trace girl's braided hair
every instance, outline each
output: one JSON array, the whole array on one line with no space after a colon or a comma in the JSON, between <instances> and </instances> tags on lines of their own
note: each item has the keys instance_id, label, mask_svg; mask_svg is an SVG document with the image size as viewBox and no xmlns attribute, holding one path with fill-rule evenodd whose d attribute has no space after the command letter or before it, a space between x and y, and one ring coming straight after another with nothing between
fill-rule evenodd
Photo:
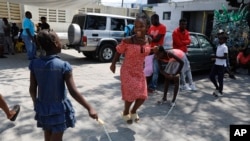
<instances>
[{"instance_id":1,"label":"girl's braided hair","mask_svg":"<svg viewBox=\"0 0 250 141\"><path fill-rule=\"evenodd\" d=\"M56 48L61 48L61 43L60 43L58 35L53 31L51 31L43 30L39 32L36 37L38 43L46 52L54 50Z\"/></svg>"},{"instance_id":2,"label":"girl's braided hair","mask_svg":"<svg viewBox=\"0 0 250 141\"><path fill-rule=\"evenodd\" d=\"M140 13L136 16L136 20L140 20L139 19L143 20L146 25L149 26L150 25L150 21L146 14L142 13Z\"/></svg>"}]
</instances>

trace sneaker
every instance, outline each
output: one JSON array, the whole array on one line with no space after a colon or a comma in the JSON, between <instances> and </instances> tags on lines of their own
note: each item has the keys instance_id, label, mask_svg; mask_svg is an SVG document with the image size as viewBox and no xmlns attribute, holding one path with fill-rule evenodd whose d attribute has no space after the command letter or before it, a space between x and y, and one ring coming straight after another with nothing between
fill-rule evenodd
<instances>
[{"instance_id":1,"label":"sneaker","mask_svg":"<svg viewBox=\"0 0 250 141\"><path fill-rule=\"evenodd\" d=\"M148 93L154 94L158 92L154 89L150 88L148 88Z\"/></svg>"},{"instance_id":2,"label":"sneaker","mask_svg":"<svg viewBox=\"0 0 250 141\"><path fill-rule=\"evenodd\" d=\"M234 79L236 79L235 75L231 74L229 74L229 78Z\"/></svg>"},{"instance_id":3,"label":"sneaker","mask_svg":"<svg viewBox=\"0 0 250 141\"><path fill-rule=\"evenodd\" d=\"M193 84L188 87L190 87L192 91L196 91L197 89L195 85L196 84Z\"/></svg>"},{"instance_id":4,"label":"sneaker","mask_svg":"<svg viewBox=\"0 0 250 141\"><path fill-rule=\"evenodd\" d=\"M190 92L191 88L186 84L181 86L181 90L189 90Z\"/></svg>"},{"instance_id":5,"label":"sneaker","mask_svg":"<svg viewBox=\"0 0 250 141\"><path fill-rule=\"evenodd\" d=\"M156 102L159 104L163 104L167 103L167 100L162 99L159 101Z\"/></svg>"},{"instance_id":6,"label":"sneaker","mask_svg":"<svg viewBox=\"0 0 250 141\"><path fill-rule=\"evenodd\" d=\"M219 97L223 96L223 94L219 92L218 92L217 96Z\"/></svg>"},{"instance_id":7,"label":"sneaker","mask_svg":"<svg viewBox=\"0 0 250 141\"><path fill-rule=\"evenodd\" d=\"M156 91L154 89L150 88L148 88L148 93L154 93Z\"/></svg>"},{"instance_id":8,"label":"sneaker","mask_svg":"<svg viewBox=\"0 0 250 141\"><path fill-rule=\"evenodd\" d=\"M170 106L173 107L175 107L176 103L175 102L171 102Z\"/></svg>"},{"instance_id":9,"label":"sneaker","mask_svg":"<svg viewBox=\"0 0 250 141\"><path fill-rule=\"evenodd\" d=\"M217 97L219 92L218 90L214 90L213 95Z\"/></svg>"}]
</instances>

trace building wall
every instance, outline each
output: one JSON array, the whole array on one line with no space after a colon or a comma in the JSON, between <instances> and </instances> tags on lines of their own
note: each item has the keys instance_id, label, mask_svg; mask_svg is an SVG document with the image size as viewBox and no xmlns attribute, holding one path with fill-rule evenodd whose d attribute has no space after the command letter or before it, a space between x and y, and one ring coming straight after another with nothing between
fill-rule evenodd
<instances>
[{"instance_id":1,"label":"building wall","mask_svg":"<svg viewBox=\"0 0 250 141\"><path fill-rule=\"evenodd\" d=\"M94 4L88 4L87 6L80 9L58 9L39 7L27 5L22 5L10 3L3 0L0 0L0 18L4 17L8 18L9 22L16 22L19 27L21 27L22 20L25 16L25 11L30 11L32 14L32 21L36 24L38 23L41 16L43 16L47 17L47 21L50 25L53 30L57 32L67 32L68 27L71 22L72 19L74 14L76 14L80 12L85 12L102 13L113 14L127 16L135 17L139 12L139 8L122 8L106 6Z\"/></svg>"},{"instance_id":2,"label":"building wall","mask_svg":"<svg viewBox=\"0 0 250 141\"><path fill-rule=\"evenodd\" d=\"M205 19L206 17L207 12L210 12L216 10L222 9L223 4L227 9L235 9L231 7L230 7L226 1L224 0L192 0L194 1L186 2L175 2L159 4L158 5L153 7L153 11L154 11L158 14L160 18L160 22L166 25L169 31L173 31L179 24L179 19L183 16L183 12L189 12L194 13L191 15L191 19L192 20L188 21L193 23L190 23L192 28L195 32L199 32L203 33L205 32L203 28L204 27L206 27L206 21L204 21L204 17ZM163 13L165 12L171 12L171 16L170 20L163 20Z\"/></svg>"},{"instance_id":3,"label":"building wall","mask_svg":"<svg viewBox=\"0 0 250 141\"><path fill-rule=\"evenodd\" d=\"M113 14L126 16L130 16L135 17L139 11L138 9L128 8L119 8L107 6L97 5L88 5L88 7L85 7L81 9L74 9L76 10L69 9L65 10L65 21L63 22L58 21L57 16L56 21L51 22L49 21L50 13L48 12L46 18L47 16L47 20L53 30L57 32L67 32L69 24L70 24L74 15L80 12L89 12L100 13ZM25 5L24 7L24 11L31 11L33 16L33 18L32 19L35 24L39 22L39 17L40 19L39 12L39 7L37 7ZM54 9L58 12L59 9ZM49 11L50 9L47 10ZM63 16L62 14L61 16Z\"/></svg>"}]
</instances>

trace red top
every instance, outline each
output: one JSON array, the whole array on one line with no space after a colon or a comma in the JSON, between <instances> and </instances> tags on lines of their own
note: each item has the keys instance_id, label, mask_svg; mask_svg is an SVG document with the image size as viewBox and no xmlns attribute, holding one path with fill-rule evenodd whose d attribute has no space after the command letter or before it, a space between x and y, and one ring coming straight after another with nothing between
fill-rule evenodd
<instances>
[{"instance_id":1,"label":"red top","mask_svg":"<svg viewBox=\"0 0 250 141\"><path fill-rule=\"evenodd\" d=\"M238 60L240 64L247 64L250 60L250 54L245 57L243 54L243 52L239 52L239 54L237 56L237 60Z\"/></svg>"},{"instance_id":2,"label":"red top","mask_svg":"<svg viewBox=\"0 0 250 141\"><path fill-rule=\"evenodd\" d=\"M152 36L153 36L154 39L157 35L161 34L164 35L165 35L167 30L166 26L162 24L160 24L157 26L151 25L148 31L148 34ZM156 45L161 45L162 47L164 40L164 36L158 41L160 42L155 43L157 42L151 42L151 47L158 46Z\"/></svg>"},{"instance_id":3,"label":"red top","mask_svg":"<svg viewBox=\"0 0 250 141\"><path fill-rule=\"evenodd\" d=\"M187 44L188 46L191 42L190 36L188 30L184 30L182 33L179 28L176 28L172 34L173 42L173 48L175 49L179 49L186 53L187 51Z\"/></svg>"}]
</instances>

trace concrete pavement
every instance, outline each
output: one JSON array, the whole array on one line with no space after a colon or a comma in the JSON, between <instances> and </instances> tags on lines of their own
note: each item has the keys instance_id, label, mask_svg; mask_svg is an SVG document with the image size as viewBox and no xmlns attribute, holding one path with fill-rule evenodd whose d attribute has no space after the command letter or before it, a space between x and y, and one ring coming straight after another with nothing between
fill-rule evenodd
<instances>
[{"instance_id":1,"label":"concrete pavement","mask_svg":"<svg viewBox=\"0 0 250 141\"><path fill-rule=\"evenodd\" d=\"M86 59L83 55L78 53L74 50L62 50L61 58L70 62L73 68L73 76L78 89L95 108L98 112L99 116L105 123L106 134L104 128L95 121L88 117L88 112L69 96L75 108L77 121L76 127L67 129L64 134L64 140L68 141L72 140L77 141L163 141L229 141L229 124L250 124L250 82L250 76L241 74L236 75L236 81L225 77L224 91L225 95L220 98L216 98L211 95L213 88L205 73L195 74L193 78L199 91L193 92L180 92L177 98L177 105L171 110L169 104L157 105L156 101L161 99L162 95L162 85L159 86L159 91L155 94L150 94L148 99L138 112L141 119L140 123L135 123L131 125L127 125L121 118L120 114L123 109L123 102L121 98L119 75L119 70L120 66L118 63L115 75L109 69L110 63L100 63L96 61ZM15 140L22 141L43 141L43 133L42 129L36 127L32 102L28 92L29 82L29 78L28 61L25 53L20 53L9 57L5 59L0 59L0 91L10 106L17 104L21 104L21 111L15 122L11 122L6 119L2 109L0 112L0 141L11 141ZM170 89L169 101L171 99L172 89ZM111 137L108 139L107 133Z\"/></svg>"}]
</instances>

